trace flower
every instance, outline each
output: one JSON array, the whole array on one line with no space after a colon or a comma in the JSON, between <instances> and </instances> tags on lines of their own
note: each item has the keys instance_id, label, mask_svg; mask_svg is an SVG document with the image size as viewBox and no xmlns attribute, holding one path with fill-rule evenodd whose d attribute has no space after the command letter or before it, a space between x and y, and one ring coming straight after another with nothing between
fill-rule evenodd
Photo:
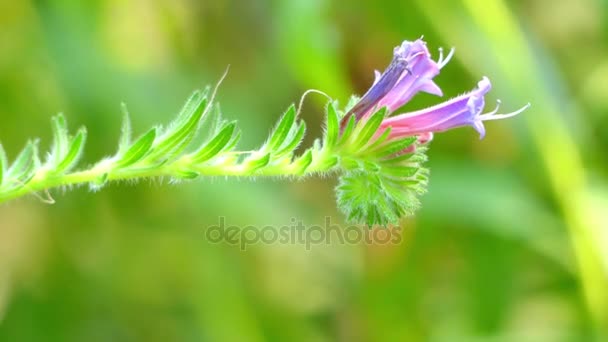
<instances>
[{"instance_id":1,"label":"flower","mask_svg":"<svg viewBox=\"0 0 608 342\"><path fill-rule=\"evenodd\" d=\"M384 106L388 108L389 112L393 112L410 100L417 92L421 91L442 96L442 90L431 80L439 73L440 69L448 63L454 52L453 48L445 59L442 54L437 62L433 61L424 41L420 39L413 42L405 41L399 46L395 47L393 59L383 74L376 71L376 78L374 84L352 109L348 112L342 121L343 126L353 114L357 120L364 118Z\"/></svg>"},{"instance_id":2,"label":"flower","mask_svg":"<svg viewBox=\"0 0 608 342\"><path fill-rule=\"evenodd\" d=\"M424 92L440 96L444 95L433 79L453 56L454 48L444 57L441 49L438 61L432 60L425 42L421 39L412 42L405 41L394 49L394 55L390 64L383 74L376 73L376 80L372 86L352 109L346 114L341 123L343 128L353 114L357 120L364 119L382 107L386 107L390 115L397 110L411 99L417 92ZM481 114L485 104L484 96L491 88L491 83L487 77L483 77L477 88L467 93L435 106L409 113L401 114L386 118L382 123L379 129L378 134L391 127L389 138L396 138L414 136L418 136L418 142L422 144L432 140L433 132L441 132L454 128L469 125L477 130L482 139L485 135L484 121L502 119L514 116L529 108L529 104L514 112L506 114L497 114L498 108L488 114Z\"/></svg>"},{"instance_id":3,"label":"flower","mask_svg":"<svg viewBox=\"0 0 608 342\"><path fill-rule=\"evenodd\" d=\"M485 137L485 128L482 121L502 119L514 116L529 108L529 104L514 112L506 114L496 114L499 108L499 105L491 112L485 114L481 114L485 104L484 96L491 88L491 84L488 78L484 77L478 84L477 88L470 92L434 106L413 112L401 114L385 119L380 126L380 132L391 126L390 138L412 136L416 135L425 137L429 132L442 132L453 128L470 125L480 134L480 138Z\"/></svg>"}]
</instances>

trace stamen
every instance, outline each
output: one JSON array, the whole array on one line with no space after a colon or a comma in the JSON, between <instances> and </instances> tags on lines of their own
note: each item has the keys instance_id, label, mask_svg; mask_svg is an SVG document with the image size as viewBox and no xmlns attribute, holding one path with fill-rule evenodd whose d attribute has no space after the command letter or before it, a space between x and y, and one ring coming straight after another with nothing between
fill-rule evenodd
<instances>
[{"instance_id":1,"label":"stamen","mask_svg":"<svg viewBox=\"0 0 608 342\"><path fill-rule=\"evenodd\" d=\"M491 112L483 115L479 115L481 116L477 117L483 121L498 120L512 117L517 115L528 109L531 105L532 104L528 103L520 109L510 113L502 114L495 114L495 112Z\"/></svg>"},{"instance_id":2,"label":"stamen","mask_svg":"<svg viewBox=\"0 0 608 342\"><path fill-rule=\"evenodd\" d=\"M449 52L448 55L443 58L443 52L441 48L440 51L440 57L437 63L439 67L439 69L441 69L446 65L447 65L453 56L455 52L455 48L452 47Z\"/></svg>"}]
</instances>

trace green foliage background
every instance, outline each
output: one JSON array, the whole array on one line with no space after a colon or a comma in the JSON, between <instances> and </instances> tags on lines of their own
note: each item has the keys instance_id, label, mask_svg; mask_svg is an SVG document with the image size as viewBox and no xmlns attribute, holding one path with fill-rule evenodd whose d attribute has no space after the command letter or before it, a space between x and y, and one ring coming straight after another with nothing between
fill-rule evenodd
<instances>
[{"instance_id":1,"label":"green foliage background","mask_svg":"<svg viewBox=\"0 0 608 342\"><path fill-rule=\"evenodd\" d=\"M96 195L83 188L54 196L58 203L48 206L32 196L0 206L0 341L42 341L357 340L392 341L415 340L530 340L547 341L600 339L608 334L608 56L608 2L587 0L485 1L316 0L218 1L171 0L43 1L22 0L0 2L0 139L12 160L28 138L39 135L45 148L51 140L49 117L62 110L73 127L87 125L89 137L84 164L113 153L120 131L120 101L127 102L137 134L157 123L169 121L193 89L216 82L228 63L232 68L218 95L226 118L240 120L244 149L260 145L278 116L308 88L319 88L344 103L352 92L362 94L373 80L373 70L386 67L395 44L424 35L431 49L456 46L456 56L437 79L448 98L471 88L486 74L495 85L488 102L502 98L505 110L531 102L534 106L516 119L488 124L488 137L480 142L470 128L437 135L429 151L430 184L417 217L402 221L403 240L400 244L316 245L309 251L299 244L254 245L244 251L227 244L211 244L204 231L224 217L228 225L281 226L302 220L305 225L322 225L327 215L338 225L345 219L335 210L334 178L309 178L302 182L216 178L176 186L155 181L111 186ZM312 96L305 104L303 117L307 122L309 142L320 135L325 98ZM431 96L419 95L407 107L416 108L438 102Z\"/></svg>"}]
</instances>

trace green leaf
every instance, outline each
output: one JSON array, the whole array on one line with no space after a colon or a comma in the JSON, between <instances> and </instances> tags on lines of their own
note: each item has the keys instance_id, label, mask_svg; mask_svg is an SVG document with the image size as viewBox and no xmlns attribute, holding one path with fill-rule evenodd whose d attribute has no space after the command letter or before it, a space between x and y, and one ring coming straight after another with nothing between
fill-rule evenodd
<instances>
[{"instance_id":1,"label":"green leaf","mask_svg":"<svg viewBox=\"0 0 608 342\"><path fill-rule=\"evenodd\" d=\"M236 144L235 139L232 139L234 131L236 127L236 122L231 122L223 127L218 134L207 143L203 146L197 151L192 154L191 157L193 163L202 163L209 160L214 157L219 153L223 151L226 147L232 143Z\"/></svg>"},{"instance_id":2,"label":"green leaf","mask_svg":"<svg viewBox=\"0 0 608 342\"><path fill-rule=\"evenodd\" d=\"M301 175L303 175L312 162L313 159L312 154L312 150L308 149L304 154L293 163L294 169L296 174Z\"/></svg>"},{"instance_id":3,"label":"green leaf","mask_svg":"<svg viewBox=\"0 0 608 342\"><path fill-rule=\"evenodd\" d=\"M200 175L198 172L190 170L177 170L175 176L180 179L185 179L190 180L198 178Z\"/></svg>"},{"instance_id":4,"label":"green leaf","mask_svg":"<svg viewBox=\"0 0 608 342\"><path fill-rule=\"evenodd\" d=\"M332 168L337 166L340 162L340 158L337 156L330 156L325 158L320 162L319 163L318 169L320 170L328 170Z\"/></svg>"},{"instance_id":5,"label":"green leaf","mask_svg":"<svg viewBox=\"0 0 608 342\"><path fill-rule=\"evenodd\" d=\"M152 129L138 139L121 157L115 164L119 167L126 167L131 165L139 161L149 153L156 137L156 128L152 128Z\"/></svg>"},{"instance_id":6,"label":"green leaf","mask_svg":"<svg viewBox=\"0 0 608 342\"><path fill-rule=\"evenodd\" d=\"M69 139L67 125L64 115L61 113L51 119L52 124L53 136L53 143L51 151L50 161L54 167L55 166L58 165L64 157L67 152L69 143Z\"/></svg>"},{"instance_id":7,"label":"green leaf","mask_svg":"<svg viewBox=\"0 0 608 342\"><path fill-rule=\"evenodd\" d=\"M419 168L420 167L406 166L388 166L382 165L381 168L381 174L396 177L401 177L406 178L414 176L417 172Z\"/></svg>"},{"instance_id":8,"label":"green leaf","mask_svg":"<svg viewBox=\"0 0 608 342\"><path fill-rule=\"evenodd\" d=\"M121 132L118 149L118 154L122 154L128 149L131 144L131 138L132 132L130 116L127 107L125 103L121 103L121 110L123 115L123 119L122 123Z\"/></svg>"},{"instance_id":9,"label":"green leaf","mask_svg":"<svg viewBox=\"0 0 608 342\"><path fill-rule=\"evenodd\" d=\"M349 117L348 121L338 141L337 146L342 146L348 140L354 129L356 122L355 116L354 115Z\"/></svg>"},{"instance_id":10,"label":"green leaf","mask_svg":"<svg viewBox=\"0 0 608 342\"><path fill-rule=\"evenodd\" d=\"M373 149L366 149L363 155L366 156L371 156L375 157L379 159L389 157L395 154L405 150L417 141L417 137L408 137L396 140L390 141L377 147Z\"/></svg>"},{"instance_id":11,"label":"green leaf","mask_svg":"<svg viewBox=\"0 0 608 342\"><path fill-rule=\"evenodd\" d=\"M284 143L294 128L294 123L296 112L296 107L292 104L285 113L280 120L273 132L267 144L267 151L273 151L279 149Z\"/></svg>"},{"instance_id":12,"label":"green leaf","mask_svg":"<svg viewBox=\"0 0 608 342\"><path fill-rule=\"evenodd\" d=\"M166 134L158 140L154 147L153 151L149 157L152 159L163 158L171 158L170 154L175 155L185 148L194 136L207 106L208 100L199 93L195 93L184 107L181 114L173 128L169 128Z\"/></svg>"},{"instance_id":13,"label":"green leaf","mask_svg":"<svg viewBox=\"0 0 608 342\"><path fill-rule=\"evenodd\" d=\"M77 134L71 141L68 150L63 159L56 167L53 172L59 173L63 172L68 171L74 166L79 159L82 154L84 147L86 139L87 133L84 127L79 130Z\"/></svg>"},{"instance_id":14,"label":"green leaf","mask_svg":"<svg viewBox=\"0 0 608 342\"><path fill-rule=\"evenodd\" d=\"M299 125L295 134L290 138L286 141L284 145L280 147L280 150L273 154L277 157L290 153L296 149L302 141L305 134L306 128L305 122L301 121Z\"/></svg>"},{"instance_id":15,"label":"green leaf","mask_svg":"<svg viewBox=\"0 0 608 342\"><path fill-rule=\"evenodd\" d=\"M13 181L18 188L28 183L35 174L36 167L39 163L38 154L38 140L33 141L29 141L20 153L13 164L8 171L7 176L7 180Z\"/></svg>"},{"instance_id":16,"label":"green leaf","mask_svg":"<svg viewBox=\"0 0 608 342\"><path fill-rule=\"evenodd\" d=\"M328 149L334 147L339 137L339 128L340 130L339 124L338 115L334 106L330 101L327 107L327 125L325 135L325 145Z\"/></svg>"},{"instance_id":17,"label":"green leaf","mask_svg":"<svg viewBox=\"0 0 608 342\"><path fill-rule=\"evenodd\" d=\"M247 161L246 165L245 166L249 173L251 174L264 167L268 165L270 161L270 153L268 153L263 156L259 158Z\"/></svg>"},{"instance_id":18,"label":"green leaf","mask_svg":"<svg viewBox=\"0 0 608 342\"><path fill-rule=\"evenodd\" d=\"M98 190L100 189L107 184L109 176L110 175L106 172L107 173L103 173L90 182L90 188L93 190Z\"/></svg>"},{"instance_id":19,"label":"green leaf","mask_svg":"<svg viewBox=\"0 0 608 342\"><path fill-rule=\"evenodd\" d=\"M353 142L351 148L355 150L355 151L360 149L369 142L369 141L374 135L378 130L388 111L386 107L383 107L368 118L361 129L355 133L354 141Z\"/></svg>"}]
</instances>

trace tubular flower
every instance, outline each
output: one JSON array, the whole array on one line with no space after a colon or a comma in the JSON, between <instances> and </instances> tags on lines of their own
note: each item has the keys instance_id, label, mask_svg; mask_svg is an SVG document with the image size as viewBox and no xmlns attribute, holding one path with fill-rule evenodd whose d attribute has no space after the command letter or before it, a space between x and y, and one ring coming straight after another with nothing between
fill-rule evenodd
<instances>
[{"instance_id":1,"label":"tubular flower","mask_svg":"<svg viewBox=\"0 0 608 342\"><path fill-rule=\"evenodd\" d=\"M488 78L484 77L479 83L475 90L442 103L428 108L409 113L401 114L385 119L380 126L380 131L392 126L389 137L393 138L418 135L421 143L429 138L425 138L429 132L442 132L453 128L470 125L480 134L481 139L485 136L485 129L482 121L502 119L517 115L528 108L529 104L514 112L507 114L496 114L498 110L499 106L491 112L485 114L481 114L485 104L484 96L491 88L491 84Z\"/></svg>"},{"instance_id":2,"label":"tubular flower","mask_svg":"<svg viewBox=\"0 0 608 342\"><path fill-rule=\"evenodd\" d=\"M433 80L452 57L454 50L450 50L449 54L444 58L442 50L438 61L433 61L424 41L419 39L413 42L405 41L394 49L394 55L390 64L383 74L376 73L376 80L372 86L342 120L343 127L353 114L357 120L364 119L382 107L386 107L390 115L410 100L416 93L421 92L442 96L442 91ZM378 134L391 126L390 138L417 136L418 142L423 144L431 140L434 132L440 132L453 128L469 125L475 128L479 133L482 139L485 135L484 121L501 119L517 115L529 107L529 104L510 114L497 114L498 107L492 112L485 114L481 114L485 104L484 96L491 88L491 84L488 78L484 77L478 84L477 88L467 93L432 107L409 113L400 114L385 119L380 126Z\"/></svg>"}]
</instances>

